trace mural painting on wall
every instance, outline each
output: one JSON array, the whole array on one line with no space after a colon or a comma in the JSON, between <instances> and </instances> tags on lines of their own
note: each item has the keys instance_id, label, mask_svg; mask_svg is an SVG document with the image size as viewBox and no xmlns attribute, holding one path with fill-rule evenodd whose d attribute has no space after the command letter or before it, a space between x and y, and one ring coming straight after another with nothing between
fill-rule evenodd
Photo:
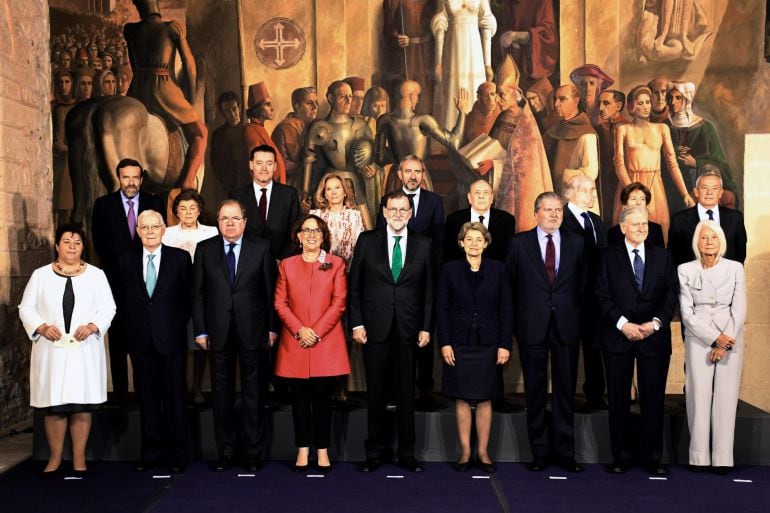
<instances>
[{"instance_id":1,"label":"mural painting on wall","mask_svg":"<svg viewBox=\"0 0 770 513\"><path fill-rule=\"evenodd\" d=\"M226 174L249 175L245 156L228 172L218 170L223 155L248 152L251 131L278 150L280 166L276 178L302 190L308 208L325 173L340 173L353 186L357 204L374 220L382 193L401 186L391 167L407 154L416 154L446 174L426 176L425 186L463 201L469 183L479 177L492 182L499 206L520 217L526 214L526 199L546 190L561 191L567 179L581 174L596 182L597 198L594 208L609 225L618 222L620 188L637 179L652 189L654 218L666 227L668 214L690 205L695 179L705 169L718 169L724 180L723 204L738 207L738 188L714 125L694 112L695 84L678 80L689 62L699 59L717 28L703 0L648 0L637 11L641 21L635 34L623 36L638 43L618 50L623 56L634 50L639 68L628 76L648 75L632 97L650 104L639 110L615 84L619 80L589 62L571 71L567 83L559 84L558 2L547 0L504 2L485 0L383 0L381 69L369 71L382 81L365 90L365 78L353 76L327 84L295 84L288 102L289 90L272 91L294 108L271 133L265 124L276 116L269 84L261 81L246 88L247 123L227 112L240 110L241 96L218 87L214 107L226 121L212 133L209 161L223 195L236 180ZM210 56L191 53L184 23L162 21L157 1L148 0L120 1L110 16L67 13L52 9L52 31L55 209L59 217L85 222L94 197L117 186L113 171L118 159L130 154L142 162L149 172L149 185L161 193L175 186L195 187L207 148L208 129L193 107L196 85L196 65ZM320 29L286 16L271 16L245 37L263 67L289 74L316 43L312 35ZM631 157L635 135L650 132L660 136L648 152L659 157L643 163ZM329 116L317 121L319 90L330 106ZM654 63L664 67L667 77L656 76ZM238 75L242 68L235 62L231 72ZM621 64L619 72L623 76L629 64ZM430 138L440 143L431 150Z\"/></svg>"}]
</instances>

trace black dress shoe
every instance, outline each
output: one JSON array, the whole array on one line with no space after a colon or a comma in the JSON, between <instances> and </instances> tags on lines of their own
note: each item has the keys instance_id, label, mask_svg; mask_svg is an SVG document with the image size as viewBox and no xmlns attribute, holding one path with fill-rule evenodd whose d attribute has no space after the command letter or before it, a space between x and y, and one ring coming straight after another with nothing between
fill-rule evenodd
<instances>
[{"instance_id":1,"label":"black dress shoe","mask_svg":"<svg viewBox=\"0 0 770 513\"><path fill-rule=\"evenodd\" d=\"M292 472L297 473L302 473L306 472L309 468L308 464L303 465L299 465L295 464L293 464L291 468Z\"/></svg>"},{"instance_id":2,"label":"black dress shoe","mask_svg":"<svg viewBox=\"0 0 770 513\"><path fill-rule=\"evenodd\" d=\"M367 457L367 459L358 466L357 469L360 472L368 473L373 472L379 469L383 465L383 461L381 459L374 457Z\"/></svg>"},{"instance_id":3,"label":"black dress shoe","mask_svg":"<svg viewBox=\"0 0 770 513\"><path fill-rule=\"evenodd\" d=\"M323 466L321 465L315 464L315 469L322 474L329 474L333 469L333 464L329 463L331 464Z\"/></svg>"},{"instance_id":4,"label":"black dress shoe","mask_svg":"<svg viewBox=\"0 0 770 513\"><path fill-rule=\"evenodd\" d=\"M659 462L650 462L644 467L650 475L656 477L662 477L668 475L668 470L667 466Z\"/></svg>"},{"instance_id":5,"label":"black dress shoe","mask_svg":"<svg viewBox=\"0 0 770 513\"><path fill-rule=\"evenodd\" d=\"M224 472L231 469L233 465L233 458L229 455L224 455L217 461L213 467L214 471L219 472Z\"/></svg>"},{"instance_id":6,"label":"black dress shoe","mask_svg":"<svg viewBox=\"0 0 770 513\"><path fill-rule=\"evenodd\" d=\"M458 472L466 472L471 469L471 464L470 460L466 460L468 461L460 462L452 462L451 465L454 470Z\"/></svg>"},{"instance_id":7,"label":"black dress shoe","mask_svg":"<svg viewBox=\"0 0 770 513\"><path fill-rule=\"evenodd\" d=\"M410 472L415 472L415 473L423 471L423 467L421 463L413 457L408 458L399 459L398 464L399 467Z\"/></svg>"},{"instance_id":8,"label":"black dress shoe","mask_svg":"<svg viewBox=\"0 0 770 513\"><path fill-rule=\"evenodd\" d=\"M527 470L534 472L541 472L547 469L548 465L547 461L543 458L535 458L526 466Z\"/></svg>"},{"instance_id":9,"label":"black dress shoe","mask_svg":"<svg viewBox=\"0 0 770 513\"><path fill-rule=\"evenodd\" d=\"M580 473L584 471L583 467L572 458L566 458L561 460L557 464L557 466L568 472L575 473Z\"/></svg>"},{"instance_id":10,"label":"black dress shoe","mask_svg":"<svg viewBox=\"0 0 770 513\"><path fill-rule=\"evenodd\" d=\"M630 463L626 460L614 460L608 468L608 472L615 474L623 474L627 472L630 468Z\"/></svg>"},{"instance_id":11,"label":"black dress shoe","mask_svg":"<svg viewBox=\"0 0 770 513\"><path fill-rule=\"evenodd\" d=\"M159 461L150 459L142 459L133 466L133 470L136 472L144 472L153 468L159 466Z\"/></svg>"},{"instance_id":12,"label":"black dress shoe","mask_svg":"<svg viewBox=\"0 0 770 513\"><path fill-rule=\"evenodd\" d=\"M691 472L696 473L702 473L710 469L710 467L706 465L689 465L688 468Z\"/></svg>"},{"instance_id":13,"label":"black dress shoe","mask_svg":"<svg viewBox=\"0 0 770 513\"><path fill-rule=\"evenodd\" d=\"M715 467L711 467L711 471L715 474L724 476L729 474L732 468L733 467L723 466L713 466Z\"/></svg>"},{"instance_id":14,"label":"black dress shoe","mask_svg":"<svg viewBox=\"0 0 770 513\"><path fill-rule=\"evenodd\" d=\"M496 464L493 462L486 463L480 460L476 461L476 467L480 470L486 473L492 474L496 472L497 468Z\"/></svg>"},{"instance_id":15,"label":"black dress shoe","mask_svg":"<svg viewBox=\"0 0 770 513\"><path fill-rule=\"evenodd\" d=\"M263 464L262 460L257 456L246 456L245 458L243 467L247 472L254 473L258 471L262 468Z\"/></svg>"}]
</instances>

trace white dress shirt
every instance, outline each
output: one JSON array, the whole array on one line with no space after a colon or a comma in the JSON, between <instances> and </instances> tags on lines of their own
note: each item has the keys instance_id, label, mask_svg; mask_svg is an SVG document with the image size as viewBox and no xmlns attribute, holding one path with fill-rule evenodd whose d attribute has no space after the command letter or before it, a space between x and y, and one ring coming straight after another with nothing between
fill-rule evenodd
<instances>
[{"instance_id":1,"label":"white dress shirt","mask_svg":"<svg viewBox=\"0 0 770 513\"><path fill-rule=\"evenodd\" d=\"M538 226L536 229L542 260L545 264L547 244L548 240L546 235L549 235ZM552 235L552 239L555 249L555 270L558 275L558 271L560 262L560 244L561 240L560 235L560 231L556 230Z\"/></svg>"},{"instance_id":2,"label":"white dress shirt","mask_svg":"<svg viewBox=\"0 0 770 513\"><path fill-rule=\"evenodd\" d=\"M255 197L258 206L262 193L261 189L266 189L266 211L265 216L267 220L269 213L269 209L273 184L272 179L269 184L263 186L256 183L252 181Z\"/></svg>"}]
</instances>

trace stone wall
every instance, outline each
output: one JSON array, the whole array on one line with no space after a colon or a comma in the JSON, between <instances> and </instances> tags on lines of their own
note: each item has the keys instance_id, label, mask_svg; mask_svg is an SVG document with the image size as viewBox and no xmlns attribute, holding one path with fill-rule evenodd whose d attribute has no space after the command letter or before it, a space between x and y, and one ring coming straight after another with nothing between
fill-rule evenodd
<instances>
[{"instance_id":1,"label":"stone wall","mask_svg":"<svg viewBox=\"0 0 770 513\"><path fill-rule=\"evenodd\" d=\"M15 424L30 418L28 383L30 342L21 329L17 307L29 276L34 269L51 259L53 224L51 210L52 187L50 97L49 28L48 4L47 0L0 0L0 71L0 406L0 434Z\"/></svg>"}]
</instances>

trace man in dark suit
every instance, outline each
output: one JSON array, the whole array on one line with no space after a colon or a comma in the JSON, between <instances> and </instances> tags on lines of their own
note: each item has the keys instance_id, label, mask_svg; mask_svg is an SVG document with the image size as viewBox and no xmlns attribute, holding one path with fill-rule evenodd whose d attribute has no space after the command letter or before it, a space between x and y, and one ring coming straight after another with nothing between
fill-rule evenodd
<instances>
[{"instance_id":1,"label":"man in dark suit","mask_svg":"<svg viewBox=\"0 0 770 513\"><path fill-rule=\"evenodd\" d=\"M587 269L587 283L593 284L599 267L600 250L607 246L605 228L599 216L591 211L597 198L595 181L583 175L576 175L565 184L565 197L568 202L564 211L562 229L583 237ZM584 373L583 391L586 397L585 412L607 409L607 405L604 399L605 380L603 364L597 338L596 323L598 316L593 287L588 286L583 304L583 322L581 328L581 345L583 353Z\"/></svg>"},{"instance_id":2,"label":"man in dark suit","mask_svg":"<svg viewBox=\"0 0 770 513\"><path fill-rule=\"evenodd\" d=\"M465 258L464 254L457 244L457 236L463 224L470 221L479 222L485 225L492 237L492 241L484 253L483 257L505 262L508 245L515 232L515 218L508 212L491 207L494 199L492 187L486 180L480 179L471 184L468 195L470 208L457 210L447 217L445 228L443 254L444 262Z\"/></svg>"},{"instance_id":3,"label":"man in dark suit","mask_svg":"<svg viewBox=\"0 0 770 513\"><path fill-rule=\"evenodd\" d=\"M142 433L141 459L134 469L143 471L165 461L174 473L184 470L188 459L188 445L185 412L187 329L191 309L190 294L192 266L189 254L183 250L160 244L166 228L161 214L153 210L145 210L137 218L137 230L143 246L119 256L120 283L115 292L127 323L127 345L132 361L136 391L140 406Z\"/></svg>"},{"instance_id":4,"label":"man in dark suit","mask_svg":"<svg viewBox=\"0 0 770 513\"><path fill-rule=\"evenodd\" d=\"M534 229L517 234L509 245L508 266L511 275L515 317L515 334L519 348L524 379L527 410L528 433L533 459L527 468L531 471L541 471L547 469L551 455L560 467L571 472L581 472L583 467L574 460L574 420L573 403L576 384L581 314L581 304L585 296L586 268L583 239L566 230L560 230L563 217L563 201L555 192L543 192L536 198L534 209L538 224ZM553 428L554 448L550 448L546 415L548 368L549 352L551 358Z\"/></svg>"},{"instance_id":5,"label":"man in dark suit","mask_svg":"<svg viewBox=\"0 0 770 513\"><path fill-rule=\"evenodd\" d=\"M621 212L620 225L626 241L622 246L610 246L603 251L596 287L596 293L601 315L599 331L607 375L610 431L613 461L608 470L613 473L622 474L630 468L631 452L630 429L630 391L636 361L641 417L639 436L641 460L647 471L656 476L666 475L668 469L661 462L663 439L663 409L667 376L671 352L671 338L670 323L676 307L679 291L676 268L668 251L645 242L648 232L648 216L644 207L631 207Z\"/></svg>"},{"instance_id":6,"label":"man in dark suit","mask_svg":"<svg viewBox=\"0 0 770 513\"><path fill-rule=\"evenodd\" d=\"M290 232L299 215L299 202L296 188L273 181L276 162L276 153L274 148L268 145L260 145L251 150L249 166L254 182L230 192L230 198L238 200L245 206L248 223L246 234L267 240L270 245L270 250L275 259L280 259L290 255Z\"/></svg>"},{"instance_id":7,"label":"man in dark suit","mask_svg":"<svg viewBox=\"0 0 770 513\"><path fill-rule=\"evenodd\" d=\"M417 155L407 155L398 163L397 174L403 185L403 191L409 197L412 207L412 215L407 225L408 230L430 237L431 241L435 267L439 266L443 239L445 222L442 198L437 194L422 188L426 173L424 163ZM421 403L428 406L434 403L433 389L434 346L428 345L422 348L418 348L416 356L417 364L417 374L416 383ZM384 202L377 217L377 229L383 229L387 225L383 213Z\"/></svg>"},{"instance_id":8,"label":"man in dark suit","mask_svg":"<svg viewBox=\"0 0 770 513\"><path fill-rule=\"evenodd\" d=\"M671 252L675 266L694 260L695 256L692 250L692 238L697 224L704 220L715 220L723 230L727 241L725 258L745 263L746 254L747 235L744 223L743 215L740 211L720 206L719 201L723 193L721 176L715 171L704 171L697 179L693 190L697 205L674 214L671 219L668 240L668 247Z\"/></svg>"},{"instance_id":9,"label":"man in dark suit","mask_svg":"<svg viewBox=\"0 0 770 513\"><path fill-rule=\"evenodd\" d=\"M365 444L367 459L358 467L361 472L373 472L389 459L390 453L386 414L387 383L395 371L397 392L398 462L401 467L412 472L422 472L422 465L414 456L415 432L414 405L414 352L416 347L424 347L429 343L432 324L433 300L433 271L430 239L408 229L407 224L413 211L407 195L400 189L387 195L383 212L386 222L386 229L362 232L356 245L349 276L349 325L353 327L353 340L363 345L363 349L368 392L368 437Z\"/></svg>"},{"instance_id":10,"label":"man in dark suit","mask_svg":"<svg viewBox=\"0 0 770 513\"><path fill-rule=\"evenodd\" d=\"M140 191L144 171L140 163L132 159L123 159L117 164L116 171L120 189L96 199L92 212L91 226L95 250L99 258L99 264L106 274L111 287L115 287L119 282L118 257L132 249L141 248L141 242L136 233L137 218L142 211L150 209L163 213L165 209L161 199L151 194ZM128 388L127 352L125 334L124 317L119 307L113 325L108 331L109 339L110 367L115 401L119 404L125 402Z\"/></svg>"},{"instance_id":11,"label":"man in dark suit","mask_svg":"<svg viewBox=\"0 0 770 513\"><path fill-rule=\"evenodd\" d=\"M235 452L236 429L234 418L236 355L240 363L244 466L253 473L261 467L265 440L265 407L270 366L269 350L276 338L273 310L273 297L276 278L276 264L267 241L244 236L247 220L245 207L236 200L224 200L218 210L218 226L221 235L199 243L195 253L193 279L193 328L198 346L212 351L212 382L215 434L220 458L215 467L215 471L224 471L232 466Z\"/></svg>"}]
</instances>

